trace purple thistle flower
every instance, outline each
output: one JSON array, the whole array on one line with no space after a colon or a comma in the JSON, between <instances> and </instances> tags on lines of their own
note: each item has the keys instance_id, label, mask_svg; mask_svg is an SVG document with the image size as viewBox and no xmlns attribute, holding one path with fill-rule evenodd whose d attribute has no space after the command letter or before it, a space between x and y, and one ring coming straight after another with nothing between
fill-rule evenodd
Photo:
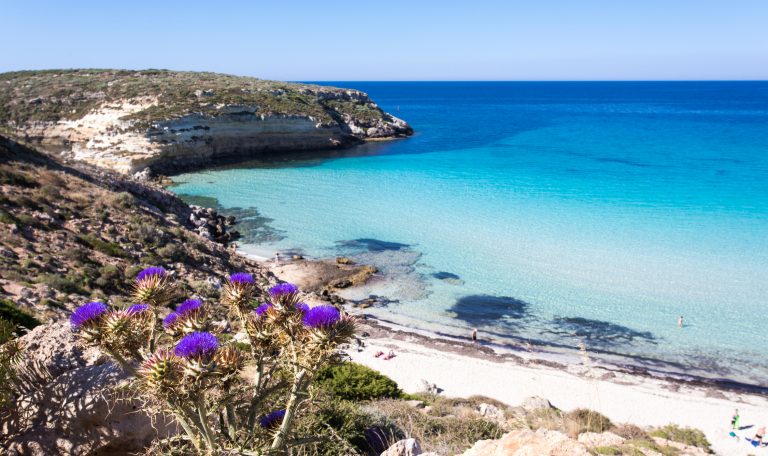
<instances>
[{"instance_id":1,"label":"purple thistle flower","mask_svg":"<svg viewBox=\"0 0 768 456\"><path fill-rule=\"evenodd\" d=\"M166 270L162 267L148 267L138 273L135 281L140 282L149 277L154 276L158 276L162 278L166 277Z\"/></svg>"},{"instance_id":2,"label":"purple thistle flower","mask_svg":"<svg viewBox=\"0 0 768 456\"><path fill-rule=\"evenodd\" d=\"M230 275L229 280L231 283L246 284L253 284L254 280L251 274L243 272L237 272L239 273L234 273Z\"/></svg>"},{"instance_id":3,"label":"purple thistle flower","mask_svg":"<svg viewBox=\"0 0 768 456\"><path fill-rule=\"evenodd\" d=\"M76 309L71 316L70 320L72 327L80 327L97 319L108 310L105 304L100 302L90 302L83 305Z\"/></svg>"},{"instance_id":4,"label":"purple thistle flower","mask_svg":"<svg viewBox=\"0 0 768 456\"><path fill-rule=\"evenodd\" d=\"M338 322L340 318L340 313L338 309L331 305L321 305L311 308L305 312L303 320L304 325L310 328L327 328Z\"/></svg>"},{"instance_id":5,"label":"purple thistle flower","mask_svg":"<svg viewBox=\"0 0 768 456\"><path fill-rule=\"evenodd\" d=\"M201 308L203 304L202 300L196 299L188 299L181 304L177 307L176 312L179 316L184 316Z\"/></svg>"},{"instance_id":6,"label":"purple thistle flower","mask_svg":"<svg viewBox=\"0 0 768 456\"><path fill-rule=\"evenodd\" d=\"M172 312L163 319L163 326L164 328L168 328L174 325L178 319L179 318L179 314L175 312Z\"/></svg>"},{"instance_id":7,"label":"purple thistle flower","mask_svg":"<svg viewBox=\"0 0 768 456\"><path fill-rule=\"evenodd\" d=\"M305 314L309 311L310 308L306 303L300 302L296 304L296 309L302 313Z\"/></svg>"},{"instance_id":8,"label":"purple thistle flower","mask_svg":"<svg viewBox=\"0 0 768 456\"><path fill-rule=\"evenodd\" d=\"M148 310L150 305L146 304L134 304L126 309L126 313L129 315L134 315Z\"/></svg>"},{"instance_id":9,"label":"purple thistle flower","mask_svg":"<svg viewBox=\"0 0 768 456\"><path fill-rule=\"evenodd\" d=\"M281 423L285 415L286 411L284 410L276 410L260 418L260 426L263 428L271 428Z\"/></svg>"},{"instance_id":10,"label":"purple thistle flower","mask_svg":"<svg viewBox=\"0 0 768 456\"><path fill-rule=\"evenodd\" d=\"M174 351L175 355L184 358L200 358L212 356L216 351L219 345L217 338L213 334L206 332L195 332L187 335L180 340L177 344Z\"/></svg>"},{"instance_id":11,"label":"purple thistle flower","mask_svg":"<svg viewBox=\"0 0 768 456\"><path fill-rule=\"evenodd\" d=\"M289 294L298 293L299 290L297 286L290 283L282 283L274 286L269 289L269 293L272 298L276 298L285 295Z\"/></svg>"},{"instance_id":12,"label":"purple thistle flower","mask_svg":"<svg viewBox=\"0 0 768 456\"><path fill-rule=\"evenodd\" d=\"M263 303L254 310L255 314L260 317L261 316L271 308L273 307L272 304L268 303Z\"/></svg>"}]
</instances>

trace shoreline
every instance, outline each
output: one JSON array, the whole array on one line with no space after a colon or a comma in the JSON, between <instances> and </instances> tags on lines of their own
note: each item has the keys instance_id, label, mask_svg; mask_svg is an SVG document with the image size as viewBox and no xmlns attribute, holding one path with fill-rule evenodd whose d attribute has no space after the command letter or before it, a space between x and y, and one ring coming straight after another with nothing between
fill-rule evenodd
<instances>
[{"instance_id":1,"label":"shoreline","mask_svg":"<svg viewBox=\"0 0 768 456\"><path fill-rule=\"evenodd\" d=\"M351 360L379 371L396 381L405 392L416 393L434 385L443 395L457 397L486 396L514 406L531 396L543 397L562 410L588 408L602 413L615 422L647 426L662 426L670 423L703 430L717 454L745 454L768 455L768 448L752 448L742 437L751 437L758 426L768 422L768 388L738 383L727 379L718 380L671 374L663 375L629 366L607 365L575 356L563 356L558 360L547 359L543 352L512 345L500 347L487 343L474 344L470 341L403 326L371 315L366 309L352 308L347 304L348 313L359 316L358 346L351 346L347 353ZM272 260L245 254L238 249L239 254L258 261L280 280L301 284L305 280L299 268L285 267L293 261L284 261L276 266ZM728 435L730 418L735 408L739 409L744 423L755 425L738 433L738 441ZM307 301L312 305L328 302L315 292L309 292ZM394 352L395 358L388 360L373 356L377 351ZM305 262L322 262L310 259Z\"/></svg>"},{"instance_id":2,"label":"shoreline","mask_svg":"<svg viewBox=\"0 0 768 456\"><path fill-rule=\"evenodd\" d=\"M597 369L605 372L664 381L691 387L711 388L716 390L757 395L768 398L768 386L744 382L726 377L716 378L684 372L685 366L677 366L661 359L637 357L590 347L586 352L580 352L577 348L520 339L509 338L503 341L490 337L484 338L481 332L478 344L473 345L470 338L426 328L414 327L371 313L367 307L351 304L347 299L345 307L349 313L362 318L365 326L399 334L403 337L417 338L426 343L436 343L443 347L463 347L465 353L482 354L496 359L500 362L512 362L563 368L583 366L585 354L591 369ZM277 277L285 281L299 284L302 289L314 294L319 293L317 270L311 266L334 264L332 259L303 258L299 261L283 257L278 267L271 258L238 249L237 253L252 260L259 261ZM333 290L343 297L344 292L354 290L357 284L348 288ZM316 304L327 301L316 299ZM643 365L643 361L656 366Z\"/></svg>"}]
</instances>

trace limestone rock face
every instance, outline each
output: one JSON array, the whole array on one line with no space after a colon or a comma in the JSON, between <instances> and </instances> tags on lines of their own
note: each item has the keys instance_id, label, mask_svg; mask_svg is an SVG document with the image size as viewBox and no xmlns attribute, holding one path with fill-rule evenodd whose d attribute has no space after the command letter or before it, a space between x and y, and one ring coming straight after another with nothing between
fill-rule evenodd
<instances>
[{"instance_id":1,"label":"limestone rock face","mask_svg":"<svg viewBox=\"0 0 768 456\"><path fill-rule=\"evenodd\" d=\"M542 409L547 409L552 408L551 403L547 399L537 396L533 396L525 399L521 404L522 408L529 411L533 410Z\"/></svg>"},{"instance_id":2,"label":"limestone rock face","mask_svg":"<svg viewBox=\"0 0 768 456\"><path fill-rule=\"evenodd\" d=\"M476 442L474 446L465 452L461 456L588 456L590 453L584 445L569 438L561 432L542 429L535 431L525 429L511 432L504 435L501 439L493 440L483 440Z\"/></svg>"},{"instance_id":3,"label":"limestone rock face","mask_svg":"<svg viewBox=\"0 0 768 456\"><path fill-rule=\"evenodd\" d=\"M0 128L13 133L14 138L66 147L72 158L132 175L148 167L163 172L204 165L217 158L247 157L284 151L331 149L353 145L365 141L409 136L414 132L406 122L383 111L364 92L315 85L269 81L215 74L160 71L80 70L63 70L59 73L37 72L0 73L0 81L10 96L0 99Z\"/></svg>"},{"instance_id":4,"label":"limestone rock face","mask_svg":"<svg viewBox=\"0 0 768 456\"><path fill-rule=\"evenodd\" d=\"M381 456L417 456L422 455L422 451L419 442L413 438L400 440L383 452L382 451Z\"/></svg>"},{"instance_id":5,"label":"limestone rock face","mask_svg":"<svg viewBox=\"0 0 768 456\"><path fill-rule=\"evenodd\" d=\"M1 434L8 436L4 445L8 455L83 455L92 453L115 455L138 451L147 446L158 434L167 435L175 430L162 420L151 422L149 416L141 411L139 404L130 400L118 400L114 387L127 378L127 374L95 349L82 349L67 322L58 322L37 327L20 339L25 349L26 355L22 394L16 402L17 409L10 420L2 424Z\"/></svg>"}]
</instances>

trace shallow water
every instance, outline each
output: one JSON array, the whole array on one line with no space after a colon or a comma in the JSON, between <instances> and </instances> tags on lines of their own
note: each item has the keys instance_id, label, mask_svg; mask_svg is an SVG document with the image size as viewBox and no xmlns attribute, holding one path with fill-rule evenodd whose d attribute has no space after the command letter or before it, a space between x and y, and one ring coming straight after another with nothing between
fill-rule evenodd
<instances>
[{"instance_id":1,"label":"shallow water","mask_svg":"<svg viewBox=\"0 0 768 456\"><path fill-rule=\"evenodd\" d=\"M647 366L768 386L768 357L765 350L768 280L768 83L703 82L639 83L344 83L333 84L367 91L383 108L411 122L418 134L406 140L365 145L345 152L287 155L273 162L256 162L176 176L178 194L215 197L224 208L257 208L249 229L258 234L244 250L269 256L276 250L301 250L312 256L346 255L378 265L386 275L358 295L379 294L397 301L375 312L412 326L465 335L470 327L478 327L482 336L502 341L523 339L573 348L582 341L591 352L619 353ZM685 328L677 328L677 316L684 315Z\"/></svg>"}]
</instances>

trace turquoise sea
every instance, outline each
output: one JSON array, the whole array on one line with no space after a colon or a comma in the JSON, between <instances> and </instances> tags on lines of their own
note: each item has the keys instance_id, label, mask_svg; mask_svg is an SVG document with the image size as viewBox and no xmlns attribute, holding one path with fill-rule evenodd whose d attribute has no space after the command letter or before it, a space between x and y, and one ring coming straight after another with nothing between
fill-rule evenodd
<instances>
[{"instance_id":1,"label":"turquoise sea","mask_svg":"<svg viewBox=\"0 0 768 456\"><path fill-rule=\"evenodd\" d=\"M417 133L410 139L366 145L344 151L292 154L176 176L173 192L216 198L222 208L246 216L244 251L270 256L276 251L301 251L313 257L344 255L379 266L383 273L370 287L347 297L362 299L373 293L392 301L369 311L383 319L432 332L466 337L473 326L479 328L481 337L498 343L572 354L582 342L594 358L648 369L768 386L768 82L336 82L327 84L366 91L383 109L408 121ZM684 316L684 328L677 328L678 316Z\"/></svg>"}]
</instances>

